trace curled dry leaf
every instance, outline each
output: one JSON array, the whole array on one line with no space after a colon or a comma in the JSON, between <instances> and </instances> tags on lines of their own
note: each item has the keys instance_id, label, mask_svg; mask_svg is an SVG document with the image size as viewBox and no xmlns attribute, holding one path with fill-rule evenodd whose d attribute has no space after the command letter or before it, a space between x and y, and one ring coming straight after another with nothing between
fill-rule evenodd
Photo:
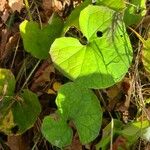
<instances>
[{"instance_id":1,"label":"curled dry leaf","mask_svg":"<svg viewBox=\"0 0 150 150\"><path fill-rule=\"evenodd\" d=\"M4 60L8 55L12 54L13 51L12 51L16 46L18 42L19 37L19 33L15 33L12 37L11 35L8 41L5 46L5 49L1 59Z\"/></svg>"},{"instance_id":2,"label":"curled dry leaf","mask_svg":"<svg viewBox=\"0 0 150 150\"><path fill-rule=\"evenodd\" d=\"M13 12L18 11L19 13L24 6L24 4L23 0L8 0L8 3Z\"/></svg>"},{"instance_id":3,"label":"curled dry leaf","mask_svg":"<svg viewBox=\"0 0 150 150\"><path fill-rule=\"evenodd\" d=\"M53 73L55 73L55 70L52 64L49 64L46 60L37 71L35 75L34 76L33 81L31 86L31 90L35 92L39 91L37 92L41 91L41 89L40 91L41 87L43 87L42 89L44 88L46 83L51 81L50 75Z\"/></svg>"}]
</instances>

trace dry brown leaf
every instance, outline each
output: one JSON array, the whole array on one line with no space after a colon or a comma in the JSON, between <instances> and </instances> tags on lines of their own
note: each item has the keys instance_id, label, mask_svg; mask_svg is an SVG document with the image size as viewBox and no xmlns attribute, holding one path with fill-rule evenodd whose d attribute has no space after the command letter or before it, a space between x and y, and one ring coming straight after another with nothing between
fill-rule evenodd
<instances>
[{"instance_id":1,"label":"dry brown leaf","mask_svg":"<svg viewBox=\"0 0 150 150\"><path fill-rule=\"evenodd\" d=\"M10 30L6 28L7 29L3 29L1 32L1 35L0 36L2 37L0 45L0 59L1 59L4 53L5 49L5 47L10 36L11 32Z\"/></svg>"},{"instance_id":2,"label":"dry brown leaf","mask_svg":"<svg viewBox=\"0 0 150 150\"><path fill-rule=\"evenodd\" d=\"M72 144L65 149L66 150L82 150L82 144L80 142L78 134L76 133L74 137L73 138Z\"/></svg>"},{"instance_id":3,"label":"dry brown leaf","mask_svg":"<svg viewBox=\"0 0 150 150\"><path fill-rule=\"evenodd\" d=\"M16 47L16 45L18 41L19 37L19 33L15 33L14 35L10 37L7 44L6 45L5 50L8 51L9 51L15 47Z\"/></svg>"},{"instance_id":4,"label":"dry brown leaf","mask_svg":"<svg viewBox=\"0 0 150 150\"><path fill-rule=\"evenodd\" d=\"M27 142L28 144L27 140L26 142L22 135L18 135L20 136L8 136L8 143L7 141L8 146L12 149L10 150L27 150L28 148Z\"/></svg>"},{"instance_id":5,"label":"dry brown leaf","mask_svg":"<svg viewBox=\"0 0 150 150\"><path fill-rule=\"evenodd\" d=\"M82 144L80 142L78 134L76 133L74 137L73 138L72 144L71 145L71 149L69 150L82 150Z\"/></svg>"},{"instance_id":6,"label":"dry brown leaf","mask_svg":"<svg viewBox=\"0 0 150 150\"><path fill-rule=\"evenodd\" d=\"M108 110L111 111L113 110L115 106L118 102L120 98L121 92L121 83L117 83L119 84L113 86L109 88L105 91L108 97L109 102L108 106Z\"/></svg>"},{"instance_id":7,"label":"dry brown leaf","mask_svg":"<svg viewBox=\"0 0 150 150\"><path fill-rule=\"evenodd\" d=\"M33 81L31 86L31 90L35 92L39 91L39 87L44 86L46 85L44 84L51 81L50 75L53 73L55 73L55 70L53 65L48 63L49 62L45 61L38 70L34 76Z\"/></svg>"},{"instance_id":8,"label":"dry brown leaf","mask_svg":"<svg viewBox=\"0 0 150 150\"><path fill-rule=\"evenodd\" d=\"M7 0L0 0L0 11L3 12L7 3Z\"/></svg>"},{"instance_id":9,"label":"dry brown leaf","mask_svg":"<svg viewBox=\"0 0 150 150\"><path fill-rule=\"evenodd\" d=\"M43 22L48 22L49 19L53 12L52 7L52 0L43 0L43 5L42 3L43 11L40 11L40 15Z\"/></svg>"},{"instance_id":10,"label":"dry brown leaf","mask_svg":"<svg viewBox=\"0 0 150 150\"><path fill-rule=\"evenodd\" d=\"M120 136L118 137L117 138L113 144L113 146L112 150L118 150L120 146L122 150L127 150L126 145L126 139Z\"/></svg>"},{"instance_id":11,"label":"dry brown leaf","mask_svg":"<svg viewBox=\"0 0 150 150\"><path fill-rule=\"evenodd\" d=\"M110 88L109 87L107 91L106 92L106 93L110 100L115 99L113 98L117 97L121 90L121 84L119 83L116 85L115 85Z\"/></svg>"},{"instance_id":12,"label":"dry brown leaf","mask_svg":"<svg viewBox=\"0 0 150 150\"><path fill-rule=\"evenodd\" d=\"M142 23L142 27L146 29L149 27L150 23L150 15L147 15L143 18Z\"/></svg>"},{"instance_id":13,"label":"dry brown leaf","mask_svg":"<svg viewBox=\"0 0 150 150\"><path fill-rule=\"evenodd\" d=\"M57 0L54 0L52 4L53 9L57 12L62 10L63 8L63 6L61 2Z\"/></svg>"},{"instance_id":14,"label":"dry brown leaf","mask_svg":"<svg viewBox=\"0 0 150 150\"><path fill-rule=\"evenodd\" d=\"M51 10L52 8L52 1L50 0L43 0L43 9L46 10Z\"/></svg>"},{"instance_id":15,"label":"dry brown leaf","mask_svg":"<svg viewBox=\"0 0 150 150\"><path fill-rule=\"evenodd\" d=\"M5 46L5 49L1 58L1 60L4 60L8 55L12 54L13 51L12 50L16 47L19 37L19 33L16 33L12 36L11 36Z\"/></svg>"},{"instance_id":16,"label":"dry brown leaf","mask_svg":"<svg viewBox=\"0 0 150 150\"><path fill-rule=\"evenodd\" d=\"M8 0L8 3L10 7L13 12L18 11L19 13L24 6L24 4L23 0Z\"/></svg>"},{"instance_id":17,"label":"dry brown leaf","mask_svg":"<svg viewBox=\"0 0 150 150\"><path fill-rule=\"evenodd\" d=\"M7 9L5 9L1 17L2 20L5 24L7 20L8 19L10 14L9 15L9 10Z\"/></svg>"}]
</instances>

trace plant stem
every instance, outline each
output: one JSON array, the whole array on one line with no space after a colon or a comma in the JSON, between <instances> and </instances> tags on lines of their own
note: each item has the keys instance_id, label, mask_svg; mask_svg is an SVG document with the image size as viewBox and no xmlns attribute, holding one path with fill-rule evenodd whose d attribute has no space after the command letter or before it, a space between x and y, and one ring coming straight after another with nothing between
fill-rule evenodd
<instances>
[{"instance_id":1,"label":"plant stem","mask_svg":"<svg viewBox=\"0 0 150 150\"><path fill-rule=\"evenodd\" d=\"M111 120L111 135L110 146L110 150L113 150L113 135L114 125L114 121L112 117Z\"/></svg>"},{"instance_id":2,"label":"plant stem","mask_svg":"<svg viewBox=\"0 0 150 150\"><path fill-rule=\"evenodd\" d=\"M30 12L30 9L28 0L23 0L25 1L25 5L28 13L28 15L30 19L30 21L33 21L32 16Z\"/></svg>"},{"instance_id":3,"label":"plant stem","mask_svg":"<svg viewBox=\"0 0 150 150\"><path fill-rule=\"evenodd\" d=\"M29 80L36 69L41 61L40 59L36 64L35 66L27 78L23 85L21 89L23 89Z\"/></svg>"}]
</instances>

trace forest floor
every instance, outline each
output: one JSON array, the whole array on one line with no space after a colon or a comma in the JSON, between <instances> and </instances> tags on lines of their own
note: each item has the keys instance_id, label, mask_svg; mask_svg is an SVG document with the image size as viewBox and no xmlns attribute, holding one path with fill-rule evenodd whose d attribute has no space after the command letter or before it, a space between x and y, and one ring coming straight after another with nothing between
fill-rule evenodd
<instances>
[{"instance_id":1,"label":"forest floor","mask_svg":"<svg viewBox=\"0 0 150 150\"><path fill-rule=\"evenodd\" d=\"M69 80L56 70L50 60L41 60L37 66L38 60L30 55L30 54L24 51L23 43L20 35L19 26L22 21L29 18L28 12L23 0L1 0L0 3L0 67L10 69L15 76L17 84L16 85L16 92L23 87L27 87L32 91L38 95L42 107L42 111L34 126L22 135L16 136L8 136L0 132L0 150L4 150L8 149L15 150L52 150L58 149L50 144L42 137L40 129L42 120L44 116L54 113L56 109L55 100L59 87ZM103 104L105 110L104 111L102 128L104 129L110 122L112 118L121 120L125 124L137 118L141 120L146 118L150 119L150 104L144 101L150 97L150 76L145 70L142 63L142 45L137 36L128 28L134 52L134 59L129 71L122 81L112 87L100 91L100 93L96 91L95 92L99 98L104 99ZM71 4L70 0L62 1L40 0L30 0L29 2L31 15L34 20L41 24L47 24L53 12L57 12L64 20L71 12L76 4L80 4L81 0L73 0ZM71 145L65 149L72 150L94 150L96 144L98 144L102 136L102 130L96 140L89 144L85 145L81 145L77 134L75 134ZM148 37L147 29L150 23L149 6L147 6L147 15L139 24L133 27L136 32L140 34L142 33L142 37ZM144 140L139 139L134 145L133 149L150 150L150 143ZM113 150L117 150L120 145L125 149L126 141L123 137L119 136L114 139L112 144Z\"/></svg>"}]
</instances>

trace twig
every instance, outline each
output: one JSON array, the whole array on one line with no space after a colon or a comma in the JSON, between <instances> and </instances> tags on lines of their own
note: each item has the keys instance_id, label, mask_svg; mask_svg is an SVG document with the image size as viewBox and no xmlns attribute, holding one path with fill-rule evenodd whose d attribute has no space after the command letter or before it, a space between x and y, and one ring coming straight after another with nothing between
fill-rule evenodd
<instances>
[{"instance_id":1,"label":"twig","mask_svg":"<svg viewBox=\"0 0 150 150\"><path fill-rule=\"evenodd\" d=\"M21 89L23 89L31 77L34 72L40 63L41 61L40 59L36 64L35 66L27 78L23 85Z\"/></svg>"}]
</instances>

